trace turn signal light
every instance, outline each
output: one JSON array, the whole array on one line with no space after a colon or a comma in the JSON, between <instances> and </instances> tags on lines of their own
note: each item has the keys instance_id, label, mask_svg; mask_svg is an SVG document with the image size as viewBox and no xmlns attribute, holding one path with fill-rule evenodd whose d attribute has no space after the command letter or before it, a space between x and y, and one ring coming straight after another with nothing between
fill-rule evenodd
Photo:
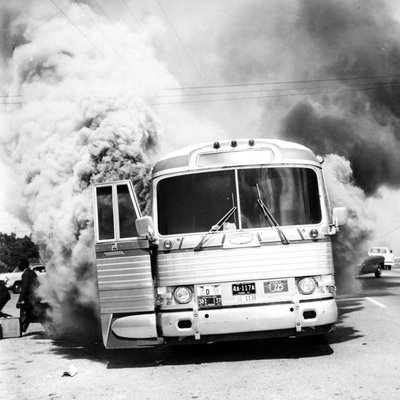
<instances>
[{"instance_id":1,"label":"turn signal light","mask_svg":"<svg viewBox=\"0 0 400 400\"><path fill-rule=\"evenodd\" d=\"M175 301L180 304L185 304L189 303L192 299L193 295L191 289L185 286L181 286L176 288L173 294Z\"/></svg>"}]
</instances>

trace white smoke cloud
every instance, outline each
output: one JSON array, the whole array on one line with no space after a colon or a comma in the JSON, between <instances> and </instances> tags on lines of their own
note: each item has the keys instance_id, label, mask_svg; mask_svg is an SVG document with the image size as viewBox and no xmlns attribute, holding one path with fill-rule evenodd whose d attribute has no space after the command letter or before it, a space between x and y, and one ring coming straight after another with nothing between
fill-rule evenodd
<instances>
[{"instance_id":1,"label":"white smoke cloud","mask_svg":"<svg viewBox=\"0 0 400 400\"><path fill-rule=\"evenodd\" d=\"M17 44L9 54L5 51L4 73L10 77L8 87L2 88L8 94L21 94L22 103L17 109L1 116L1 125L4 129L0 139L1 154L11 173L8 197L13 199L11 210L32 228L34 241L40 245L41 255L48 266L48 278L40 290L42 296L49 301L53 309L53 330L58 333L90 325L96 318L96 282L93 267L93 243L91 183L108 179L121 179L132 175L140 191L144 188L149 168L149 155L156 150L162 134L161 122L141 98L147 94L159 93L160 88L179 85L176 80L155 56L151 42L154 20L149 29L133 32L122 25L113 25L93 14L87 4L63 3L62 13L33 1L32 10L26 17L6 7L3 11L9 15L9 36ZM111 47L105 46L97 28L101 28L114 43ZM88 24L87 13L97 20L96 27ZM84 315L88 323L82 324ZM34 5L40 6L34 11Z\"/></svg>"}]
</instances>

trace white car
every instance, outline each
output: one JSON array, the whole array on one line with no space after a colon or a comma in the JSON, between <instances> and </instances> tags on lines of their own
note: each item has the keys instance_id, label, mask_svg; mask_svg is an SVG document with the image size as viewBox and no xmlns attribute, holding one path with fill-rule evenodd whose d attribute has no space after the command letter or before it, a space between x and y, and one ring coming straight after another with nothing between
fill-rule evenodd
<instances>
[{"instance_id":1,"label":"white car","mask_svg":"<svg viewBox=\"0 0 400 400\"><path fill-rule=\"evenodd\" d=\"M383 256L385 260L384 263L384 269L386 269L391 270L392 266L393 266L395 257L394 256L393 252L386 247L373 247L368 251L368 255L371 257L376 256Z\"/></svg>"},{"instance_id":2,"label":"white car","mask_svg":"<svg viewBox=\"0 0 400 400\"><path fill-rule=\"evenodd\" d=\"M3 281L8 289L13 291L13 293L20 293L22 286L22 272L16 267L13 272L5 273L0 274L0 281ZM37 264L30 267L39 276L46 273L46 267L42 264Z\"/></svg>"}]
</instances>

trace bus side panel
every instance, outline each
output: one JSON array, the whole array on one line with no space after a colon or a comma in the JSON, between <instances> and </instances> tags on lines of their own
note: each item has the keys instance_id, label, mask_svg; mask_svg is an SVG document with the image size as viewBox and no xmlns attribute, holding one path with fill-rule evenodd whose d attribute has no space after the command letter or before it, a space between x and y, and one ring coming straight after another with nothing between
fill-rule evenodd
<instances>
[{"instance_id":1,"label":"bus side panel","mask_svg":"<svg viewBox=\"0 0 400 400\"><path fill-rule=\"evenodd\" d=\"M116 336L132 339L137 339L157 337L154 309L154 292L150 261L147 245L147 240L136 240L119 247L119 250L110 250L110 245L100 244L96 246L96 262L99 292L100 310L102 320L103 340L111 333L104 330L112 331Z\"/></svg>"}]
</instances>

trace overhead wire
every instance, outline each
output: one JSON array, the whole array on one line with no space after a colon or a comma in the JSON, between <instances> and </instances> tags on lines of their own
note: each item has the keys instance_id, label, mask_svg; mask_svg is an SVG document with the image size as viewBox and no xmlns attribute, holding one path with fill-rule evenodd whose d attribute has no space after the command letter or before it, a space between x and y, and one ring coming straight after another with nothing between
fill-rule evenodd
<instances>
[{"instance_id":1,"label":"overhead wire","mask_svg":"<svg viewBox=\"0 0 400 400\"><path fill-rule=\"evenodd\" d=\"M187 49L184 45L179 35L172 22L168 16L165 10L162 6L159 0L156 0L157 3L163 14L165 18L165 19L174 33L178 41L185 52L193 67L197 72L202 82L205 84L204 78L203 77L199 69L193 59L191 55Z\"/></svg>"},{"instance_id":2,"label":"overhead wire","mask_svg":"<svg viewBox=\"0 0 400 400\"><path fill-rule=\"evenodd\" d=\"M66 19L69 23L73 25L75 28L93 47L94 48L104 57L105 57L104 53L100 50L86 34L76 25L73 21L63 10L58 4L56 4L55 0L49 0L59 11Z\"/></svg>"},{"instance_id":3,"label":"overhead wire","mask_svg":"<svg viewBox=\"0 0 400 400\"><path fill-rule=\"evenodd\" d=\"M161 89L166 91L173 90L182 90L205 89L218 88L241 87L255 86L274 85L296 84L307 83L312 83L335 82L342 82L354 80L368 80L391 79L400 79L400 75L387 75L383 76L374 76L354 77L332 78L323 78L303 80L279 81L275 81L259 82L228 84L213 85L193 86L171 87Z\"/></svg>"},{"instance_id":4,"label":"overhead wire","mask_svg":"<svg viewBox=\"0 0 400 400\"><path fill-rule=\"evenodd\" d=\"M82 5L79 1L75 1L75 2L86 16L89 21L105 40L107 44L113 51L122 62L126 62L126 60L124 59L122 54L117 47L110 37L107 34L100 26L97 22L94 16L89 13ZM101 8L99 8L105 16L106 17L108 21L110 21L107 16Z\"/></svg>"},{"instance_id":5,"label":"overhead wire","mask_svg":"<svg viewBox=\"0 0 400 400\"><path fill-rule=\"evenodd\" d=\"M226 95L249 93L277 92L285 91L304 90L313 90L317 88L316 86L299 86L301 87L275 88L262 88L250 90L224 91L210 91L206 92L184 93L167 94L146 96L146 98L165 98L182 97L203 96ZM379 88L398 87L400 84L400 80L395 82L381 82L351 83L347 86L354 88L360 87L359 88L367 87L370 88ZM323 88L336 88L340 87L338 84L334 85L331 84L323 86Z\"/></svg>"},{"instance_id":6,"label":"overhead wire","mask_svg":"<svg viewBox=\"0 0 400 400\"><path fill-rule=\"evenodd\" d=\"M400 87L400 83L396 83L388 86L376 85L372 86L368 85L350 88L349 89L337 87L329 88L312 88L313 91L307 91L309 88L305 91L301 91L295 88L283 89L287 92L281 93L277 90L272 91L274 94L264 95L259 95L239 97L226 97L220 98L198 99L189 100L187 99L182 99L177 101L159 102L153 102L149 104L156 106L178 104L204 103L211 102L253 100L271 98L290 97L292 96L319 95L338 91L342 93L351 92L355 92L381 89L394 88ZM221 92L219 93L212 93L204 94L209 96L222 95L229 95L231 92ZM157 99L157 97L150 97L153 99ZM289 93L295 91L297 93ZM252 92L256 94L258 92Z\"/></svg>"},{"instance_id":7,"label":"overhead wire","mask_svg":"<svg viewBox=\"0 0 400 400\"><path fill-rule=\"evenodd\" d=\"M396 231L400 229L400 225L397 226L388 232L382 235L375 239L377 240L381 239Z\"/></svg>"},{"instance_id":8,"label":"overhead wire","mask_svg":"<svg viewBox=\"0 0 400 400\"><path fill-rule=\"evenodd\" d=\"M108 21L111 24L109 25L113 25L113 23L109 18L107 14L106 14L104 10L99 4L96 0L91 0L92 4L94 4L103 15Z\"/></svg>"},{"instance_id":9,"label":"overhead wire","mask_svg":"<svg viewBox=\"0 0 400 400\"><path fill-rule=\"evenodd\" d=\"M126 0L122 0L123 4L124 2L125 7L128 11L128 12L132 17L135 22L142 30L143 28L143 26L138 18L136 17L131 8Z\"/></svg>"}]
</instances>

